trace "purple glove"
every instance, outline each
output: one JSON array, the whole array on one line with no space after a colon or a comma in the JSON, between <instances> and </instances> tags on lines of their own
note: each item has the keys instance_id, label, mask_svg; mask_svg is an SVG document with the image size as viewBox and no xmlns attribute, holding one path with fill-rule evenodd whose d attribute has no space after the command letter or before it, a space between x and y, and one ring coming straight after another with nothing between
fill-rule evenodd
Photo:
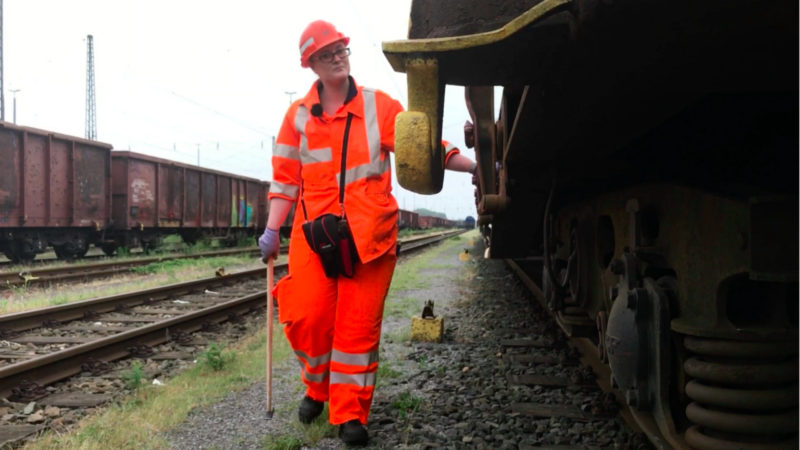
<instances>
[{"instance_id":1,"label":"purple glove","mask_svg":"<svg viewBox=\"0 0 800 450\"><path fill-rule=\"evenodd\" d=\"M266 261L270 257L276 257L279 250L280 239L278 230L273 230L266 227L264 232L258 240L258 245L261 251L262 256L262 260Z\"/></svg>"}]
</instances>

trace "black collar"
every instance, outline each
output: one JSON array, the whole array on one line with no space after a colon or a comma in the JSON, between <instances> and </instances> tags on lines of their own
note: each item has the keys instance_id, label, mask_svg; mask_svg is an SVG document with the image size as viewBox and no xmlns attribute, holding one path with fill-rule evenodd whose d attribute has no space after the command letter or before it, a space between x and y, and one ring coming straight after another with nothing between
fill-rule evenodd
<instances>
[{"instance_id":1,"label":"black collar","mask_svg":"<svg viewBox=\"0 0 800 450\"><path fill-rule=\"evenodd\" d=\"M348 75L348 83L349 83L347 95L343 103L346 104L354 98L357 94L357 89L354 81L352 76ZM321 80L317 82L318 97L321 98L321 94L324 86Z\"/></svg>"}]
</instances>

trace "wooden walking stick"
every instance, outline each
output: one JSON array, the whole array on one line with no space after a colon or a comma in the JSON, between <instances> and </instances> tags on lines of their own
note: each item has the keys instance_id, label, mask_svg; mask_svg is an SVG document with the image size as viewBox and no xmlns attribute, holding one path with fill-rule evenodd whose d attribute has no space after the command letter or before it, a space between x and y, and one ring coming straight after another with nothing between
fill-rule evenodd
<instances>
[{"instance_id":1,"label":"wooden walking stick","mask_svg":"<svg viewBox=\"0 0 800 450\"><path fill-rule=\"evenodd\" d=\"M271 419L274 413L272 405L272 374L273 322L273 298L272 294L273 282L273 258L268 256L267 267L267 320L266 365L267 411L267 418Z\"/></svg>"}]
</instances>

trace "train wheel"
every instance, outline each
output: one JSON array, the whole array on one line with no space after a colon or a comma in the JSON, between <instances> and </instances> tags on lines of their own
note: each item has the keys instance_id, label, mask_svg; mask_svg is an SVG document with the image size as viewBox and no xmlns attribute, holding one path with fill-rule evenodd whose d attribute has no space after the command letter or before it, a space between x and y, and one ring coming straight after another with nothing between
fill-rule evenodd
<instances>
[{"instance_id":1,"label":"train wheel","mask_svg":"<svg viewBox=\"0 0 800 450\"><path fill-rule=\"evenodd\" d=\"M87 243L76 251L75 256L78 258L83 258L88 253L89 247L88 243Z\"/></svg>"},{"instance_id":2,"label":"train wheel","mask_svg":"<svg viewBox=\"0 0 800 450\"><path fill-rule=\"evenodd\" d=\"M117 249L117 245L115 244L102 244L101 248L104 254L108 256L113 256L115 253Z\"/></svg>"},{"instance_id":3,"label":"train wheel","mask_svg":"<svg viewBox=\"0 0 800 450\"><path fill-rule=\"evenodd\" d=\"M184 231L179 234L186 245L191 246L196 244L201 236L199 232L193 230L191 231Z\"/></svg>"},{"instance_id":4,"label":"train wheel","mask_svg":"<svg viewBox=\"0 0 800 450\"><path fill-rule=\"evenodd\" d=\"M67 244L63 245L55 245L53 246L54 252L59 260L64 260L71 259L72 257L71 253L70 253L67 248Z\"/></svg>"},{"instance_id":5,"label":"train wheel","mask_svg":"<svg viewBox=\"0 0 800 450\"><path fill-rule=\"evenodd\" d=\"M10 251L6 254L13 263L30 263L35 259L36 253L34 247L30 242L22 240L18 240L10 243Z\"/></svg>"}]
</instances>

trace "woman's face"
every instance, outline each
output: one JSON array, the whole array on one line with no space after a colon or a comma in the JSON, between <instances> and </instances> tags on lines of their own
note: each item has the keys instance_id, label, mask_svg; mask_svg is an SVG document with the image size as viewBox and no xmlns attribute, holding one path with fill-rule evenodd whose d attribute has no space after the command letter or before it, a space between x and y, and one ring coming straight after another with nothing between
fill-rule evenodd
<instances>
[{"instance_id":1,"label":"woman's face","mask_svg":"<svg viewBox=\"0 0 800 450\"><path fill-rule=\"evenodd\" d=\"M325 83L346 80L350 72L349 57L347 48L343 41L339 41L328 45L316 52L309 60L309 66L320 79Z\"/></svg>"}]
</instances>

